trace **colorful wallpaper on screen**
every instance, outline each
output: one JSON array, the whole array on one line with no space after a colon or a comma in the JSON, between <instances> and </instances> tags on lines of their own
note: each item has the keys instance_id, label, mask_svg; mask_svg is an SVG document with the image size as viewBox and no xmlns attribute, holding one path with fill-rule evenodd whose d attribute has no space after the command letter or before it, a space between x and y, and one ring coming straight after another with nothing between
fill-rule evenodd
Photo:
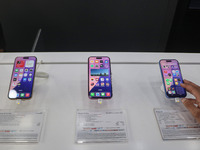
<instances>
[{"instance_id":1,"label":"colorful wallpaper on screen","mask_svg":"<svg viewBox=\"0 0 200 150\"><path fill-rule=\"evenodd\" d=\"M110 61L109 57L102 57L102 59L96 59L96 57L90 57L89 60L89 64L88 62L89 68L89 97L94 98L111 98L112 96L112 91L111 78Z\"/></svg>"},{"instance_id":2,"label":"colorful wallpaper on screen","mask_svg":"<svg viewBox=\"0 0 200 150\"><path fill-rule=\"evenodd\" d=\"M17 57L15 60L14 66L13 69L13 73L11 79L9 91L9 95L8 93L9 98L14 99L21 99L19 98L25 99L23 98L27 99L31 97L32 95L32 90L33 86L35 69L36 61L36 57L30 57L27 59L22 58L24 57Z\"/></svg>"},{"instance_id":3,"label":"colorful wallpaper on screen","mask_svg":"<svg viewBox=\"0 0 200 150\"><path fill-rule=\"evenodd\" d=\"M160 63L160 65L163 77L163 81L165 85L165 90L168 97L182 97L186 96L186 92L185 89L180 86L180 83L183 83L183 81L180 70L179 65L177 61L178 60L171 60L171 62L166 62L166 60L161 60Z\"/></svg>"}]
</instances>

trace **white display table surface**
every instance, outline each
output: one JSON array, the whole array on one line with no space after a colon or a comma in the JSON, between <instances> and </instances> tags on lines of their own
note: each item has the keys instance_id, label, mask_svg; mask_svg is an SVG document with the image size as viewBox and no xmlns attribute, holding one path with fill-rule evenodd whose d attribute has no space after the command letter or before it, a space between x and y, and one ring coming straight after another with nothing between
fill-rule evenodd
<instances>
[{"instance_id":1,"label":"white display table surface","mask_svg":"<svg viewBox=\"0 0 200 150\"><path fill-rule=\"evenodd\" d=\"M163 141L159 130L153 110L155 108L168 107L170 103L165 99L164 93L161 92L160 87L162 83L158 62L160 59L171 58L179 60L181 66L183 78L190 80L200 85L199 75L200 73L200 54L155 53L78 53L74 53L4 53L0 54L0 68L1 72L0 77L0 109L44 109L48 111L44 130L40 142L31 144L27 143L0 143L0 150L75 150L132 150L200 150L200 140L185 140ZM124 109L127 113L128 131L129 141L126 143L106 143L84 144L75 144L75 135L76 109ZM49 73L49 79L44 79L36 78L34 88L33 97L30 101L24 102L19 106L13 101L8 100L7 95L14 59L17 56L34 56L38 57L38 61L43 60L43 64L39 67L38 71L43 71ZM91 101L88 97L88 75L87 60L89 56L109 56L112 62L111 69L112 73L113 95L113 99L104 101L101 105L94 101ZM192 96L188 93L188 97Z\"/></svg>"}]
</instances>

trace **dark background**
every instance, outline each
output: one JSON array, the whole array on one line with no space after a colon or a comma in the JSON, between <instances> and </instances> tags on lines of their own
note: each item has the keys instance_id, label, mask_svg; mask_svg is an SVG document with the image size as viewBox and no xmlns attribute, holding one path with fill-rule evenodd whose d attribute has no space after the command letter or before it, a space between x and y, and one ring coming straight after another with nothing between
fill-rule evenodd
<instances>
[{"instance_id":1,"label":"dark background","mask_svg":"<svg viewBox=\"0 0 200 150\"><path fill-rule=\"evenodd\" d=\"M64 51L115 51L146 52L174 52L178 51L199 52L199 43L192 40L196 45L185 47L186 46L180 47L181 43L187 41L187 39L181 40L179 38L184 36L189 38L189 34L193 35L193 32L187 30L187 34L184 27L180 32L176 32L178 25L186 24L186 27L190 28L199 27L196 23L195 18L191 21L191 17L186 17L186 22L189 20L191 23L190 27L185 21L185 16L189 0L181 2L177 0L108 0L100 0L96 1L92 0L33 0L8 0L4 1L0 0L0 20L3 31L5 42L4 50L7 52L23 52L31 51L38 29L41 28L42 30L36 50L37 51L51 52ZM182 14L182 18L176 23L177 14ZM197 36L192 39L199 39Z\"/></svg>"},{"instance_id":2,"label":"dark background","mask_svg":"<svg viewBox=\"0 0 200 150\"><path fill-rule=\"evenodd\" d=\"M169 37L168 42L166 47L166 51L173 52L200 52L200 0L180 0L178 3L172 26Z\"/></svg>"}]
</instances>

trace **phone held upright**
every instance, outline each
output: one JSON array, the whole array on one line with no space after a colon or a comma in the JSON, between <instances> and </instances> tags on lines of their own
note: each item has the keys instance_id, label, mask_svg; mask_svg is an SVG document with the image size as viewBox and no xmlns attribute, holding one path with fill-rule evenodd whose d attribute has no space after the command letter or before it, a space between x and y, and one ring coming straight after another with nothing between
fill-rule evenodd
<instances>
[{"instance_id":1,"label":"phone held upright","mask_svg":"<svg viewBox=\"0 0 200 150\"><path fill-rule=\"evenodd\" d=\"M23 100L29 99L32 97L32 93L33 89L35 75L37 60L38 59L34 56L28 56L26 57L16 57L14 64L11 78L10 85L8 93L8 98L12 100L21 99L25 99Z\"/></svg>"},{"instance_id":2,"label":"phone held upright","mask_svg":"<svg viewBox=\"0 0 200 150\"><path fill-rule=\"evenodd\" d=\"M105 56L98 57L96 56L92 56L88 58L88 94L89 98L94 99L108 99L112 97L112 86L111 75L111 71L110 58Z\"/></svg>"},{"instance_id":3,"label":"phone held upright","mask_svg":"<svg viewBox=\"0 0 200 150\"><path fill-rule=\"evenodd\" d=\"M165 93L167 98L181 98L186 97L186 90L179 85L182 83L183 83L183 79L181 73L180 67L178 61L174 59L163 59L159 61L159 64L161 72L164 88Z\"/></svg>"}]
</instances>

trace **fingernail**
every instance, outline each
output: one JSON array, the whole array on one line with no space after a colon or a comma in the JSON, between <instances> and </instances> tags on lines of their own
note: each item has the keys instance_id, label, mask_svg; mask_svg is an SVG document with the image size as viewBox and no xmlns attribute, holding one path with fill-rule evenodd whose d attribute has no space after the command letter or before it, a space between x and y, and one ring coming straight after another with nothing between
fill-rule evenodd
<instances>
[{"instance_id":1,"label":"fingernail","mask_svg":"<svg viewBox=\"0 0 200 150\"><path fill-rule=\"evenodd\" d=\"M184 98L182 99L181 100L183 104L186 100L186 98Z\"/></svg>"}]
</instances>

